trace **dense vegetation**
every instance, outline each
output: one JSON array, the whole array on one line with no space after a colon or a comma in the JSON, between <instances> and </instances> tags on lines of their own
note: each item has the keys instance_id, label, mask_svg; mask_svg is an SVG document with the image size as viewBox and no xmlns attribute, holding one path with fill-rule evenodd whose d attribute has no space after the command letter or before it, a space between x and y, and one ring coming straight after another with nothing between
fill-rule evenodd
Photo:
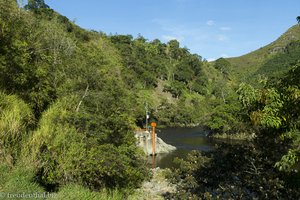
<instances>
[{"instance_id":1,"label":"dense vegetation","mask_svg":"<svg viewBox=\"0 0 300 200\"><path fill-rule=\"evenodd\" d=\"M122 58L123 65L126 66L121 72L128 89L134 93L137 107L136 118L139 121L143 120L145 103L148 103L153 120L157 120L161 125L174 126L194 126L201 123L212 129L223 131L227 130L226 125L234 123L235 114L225 113L224 108L237 97L232 86L235 84L229 81L230 63L224 59L220 59L215 66L203 61L200 56L194 54L190 54L186 48L180 48L179 43L175 40L171 40L166 45L157 40L148 42L141 36L135 39L129 35L114 35L109 37L116 48L120 50Z\"/></svg>"},{"instance_id":2,"label":"dense vegetation","mask_svg":"<svg viewBox=\"0 0 300 200\"><path fill-rule=\"evenodd\" d=\"M0 76L1 104L0 126L1 132L1 166L12 173L23 165L31 166L28 170L28 178L23 177L34 187L41 187L47 191L57 191L71 184L76 184L97 191L107 188L127 189L136 187L149 176L143 154L135 145L134 130L137 126L143 126L145 104L148 103L153 121L157 120L161 125L195 125L202 123L216 130L230 130L225 126L227 119L234 123L232 117L224 111L222 106L233 99L234 92L229 86L228 78L219 67L211 66L198 55L190 54L187 48L181 48L177 41L173 40L165 44L157 40L149 42L141 36L134 38L129 35L110 35L81 29L65 17L57 13L42 1L31 1L23 8L18 5L17 1L0 0ZM1 184L2 191L14 190L4 180ZM222 118L225 114L229 118ZM205 103L209 100L210 104Z\"/></svg>"},{"instance_id":3,"label":"dense vegetation","mask_svg":"<svg viewBox=\"0 0 300 200\"><path fill-rule=\"evenodd\" d=\"M242 57L229 59L230 65L223 60L224 66L230 66L232 78L247 82L242 82L237 90L238 98L242 106L238 112L243 125L250 128L246 133L255 135L254 140L245 144L220 144L215 151L207 153L192 152L185 160L181 159L176 160L180 166L169 175L171 180L178 183L178 193L165 195L167 198L182 199L192 198L197 199L269 199L300 199L300 175L299 171L300 141L300 118L299 114L300 74L299 39L299 25L293 27L276 41L269 45ZM248 66L248 73L239 71ZM217 60L213 65L218 66L221 60ZM286 45L279 48L273 48L284 43ZM286 43L288 35L290 43ZM243 75L241 78L236 75Z\"/></svg>"},{"instance_id":4,"label":"dense vegetation","mask_svg":"<svg viewBox=\"0 0 300 200\"><path fill-rule=\"evenodd\" d=\"M112 46L108 38L96 33L84 31L46 6L30 4L23 9L18 6L17 2L9 0L0 0L0 89L0 105L1 113L0 118L1 166L12 173L23 165L31 166L25 179L34 187L42 187L48 191L56 191L66 185L77 184L93 190L99 191L103 188L133 188L138 186L148 175L143 153L136 147L133 132L135 125L134 98L120 75L123 67L119 54ZM21 192L21 188L10 186L10 182L3 179L0 184L1 191L8 192Z\"/></svg>"},{"instance_id":5,"label":"dense vegetation","mask_svg":"<svg viewBox=\"0 0 300 200\"><path fill-rule=\"evenodd\" d=\"M299 87L300 83L300 64L298 63L284 76L276 81L265 85L260 89L255 89L250 85L242 83L238 91L245 115L245 120L251 123L254 128L256 137L251 143L234 145L226 144L221 144L215 151L204 154L197 152L192 152L186 160L176 160L180 165L179 169L175 169L170 177L175 182L179 182L179 192L168 196L177 199L185 199L189 197L208 199L251 199L255 198L262 199L298 199L300 196L300 174L297 165L299 161L300 148L299 144L300 136L299 97L300 91Z\"/></svg>"},{"instance_id":6,"label":"dense vegetation","mask_svg":"<svg viewBox=\"0 0 300 200\"><path fill-rule=\"evenodd\" d=\"M0 0L0 180L0 192L58 192L56 199L79 197L90 199L112 198L123 199L131 189L138 187L150 176L143 152L135 146L134 129L144 126L145 104L149 106L152 120L158 121L159 126L194 126L201 125L215 133L237 134L242 133L258 135L253 143L241 146L221 145L216 151L206 155L195 153L191 154L187 161L180 160L181 168L177 169L178 175L172 178L180 182L178 194L173 196L180 198L191 196L206 198L223 197L241 198L243 197L280 198L289 193L290 197L299 197L299 174L293 168L299 159L299 62L299 42L288 43L284 49L269 57L255 73L266 75L271 70L272 79L261 78L261 85L252 86L245 83L240 84L235 61L220 58L213 63L209 63L196 54L191 54L187 48L182 48L177 40L172 40L165 44L158 40L149 41L141 36L135 38L130 35L107 35L101 32L83 30L65 17L55 12L42 0L29 0L27 5L20 7L17 1L7 0Z\"/></svg>"},{"instance_id":7,"label":"dense vegetation","mask_svg":"<svg viewBox=\"0 0 300 200\"><path fill-rule=\"evenodd\" d=\"M269 79L278 77L282 76L294 65L298 62L300 53L300 42L298 41L294 41L290 43L289 43L281 52L273 56L272 59L265 61L261 68L254 73L254 76L258 77L259 76L263 78L269 77Z\"/></svg>"}]
</instances>

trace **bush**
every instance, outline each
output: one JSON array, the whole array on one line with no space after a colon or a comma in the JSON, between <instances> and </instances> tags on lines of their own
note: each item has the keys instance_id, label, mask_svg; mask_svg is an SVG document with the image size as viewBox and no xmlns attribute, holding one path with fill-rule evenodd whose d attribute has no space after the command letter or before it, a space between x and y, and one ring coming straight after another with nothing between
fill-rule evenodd
<instances>
[{"instance_id":1,"label":"bush","mask_svg":"<svg viewBox=\"0 0 300 200\"><path fill-rule=\"evenodd\" d=\"M300 193L299 188L290 184L289 179L294 176L299 176L299 173L282 173L277 171L274 167L275 162L285 152L285 148L279 149L278 144L274 144L271 140L264 138L264 140L258 139L255 143L249 144L238 144L234 145L228 144L222 144L217 147L216 150L204 156L197 152L193 152L188 156L186 160L179 160L180 168L174 170L170 176L172 181L179 184L177 193L171 194L167 197L171 199L260 199L299 199Z\"/></svg>"},{"instance_id":2,"label":"bush","mask_svg":"<svg viewBox=\"0 0 300 200\"><path fill-rule=\"evenodd\" d=\"M38 164L38 172L37 174L39 182L50 190L55 190L59 187L70 183L76 183L87 187L94 190L98 190L104 187L114 188L137 187L147 176L146 164L144 163L142 154L133 142L129 142L133 136L125 129L112 122L107 127L102 124L106 117L100 115L95 118L104 120L95 121L93 113L86 112L84 105L79 113L74 110L79 99L75 96L69 96L58 101L44 113L40 122L38 130L35 131L28 145L28 152ZM109 138L119 136L119 140L115 144L111 143ZM110 126L114 126L115 130L109 129Z\"/></svg>"}]
</instances>

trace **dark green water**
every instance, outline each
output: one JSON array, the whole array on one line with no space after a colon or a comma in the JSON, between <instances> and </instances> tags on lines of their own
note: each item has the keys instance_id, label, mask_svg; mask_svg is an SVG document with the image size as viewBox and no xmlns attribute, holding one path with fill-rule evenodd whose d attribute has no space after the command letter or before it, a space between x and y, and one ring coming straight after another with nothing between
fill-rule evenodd
<instances>
[{"instance_id":1,"label":"dark green water","mask_svg":"<svg viewBox=\"0 0 300 200\"><path fill-rule=\"evenodd\" d=\"M210 151L214 149L214 145L223 141L219 139L208 138L206 133L203 128L198 127L194 128L170 128L158 130L157 133L158 137L162 138L165 142L172 145L178 149L168 154L158 154L154 160L149 155L148 162L152 165L156 167L164 168L177 167L173 162L174 158L177 157L181 158L185 158L188 153L192 150L206 151Z\"/></svg>"}]
</instances>

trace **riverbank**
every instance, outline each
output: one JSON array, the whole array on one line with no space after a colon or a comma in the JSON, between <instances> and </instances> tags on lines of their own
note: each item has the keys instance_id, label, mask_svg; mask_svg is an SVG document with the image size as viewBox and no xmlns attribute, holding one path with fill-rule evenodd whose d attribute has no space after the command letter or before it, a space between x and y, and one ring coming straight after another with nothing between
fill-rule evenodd
<instances>
[{"instance_id":1,"label":"riverbank","mask_svg":"<svg viewBox=\"0 0 300 200\"><path fill-rule=\"evenodd\" d=\"M170 123L168 124L158 124L160 125L156 128L160 129L173 128L193 128L200 127L205 128L199 124L201 123L192 123L188 124L182 123Z\"/></svg>"},{"instance_id":2,"label":"riverbank","mask_svg":"<svg viewBox=\"0 0 300 200\"><path fill-rule=\"evenodd\" d=\"M252 140L257 136L253 133L246 133L242 132L244 133L229 134L223 133L213 133L208 135L208 137L214 138L217 139L235 140L241 140L250 141Z\"/></svg>"}]
</instances>

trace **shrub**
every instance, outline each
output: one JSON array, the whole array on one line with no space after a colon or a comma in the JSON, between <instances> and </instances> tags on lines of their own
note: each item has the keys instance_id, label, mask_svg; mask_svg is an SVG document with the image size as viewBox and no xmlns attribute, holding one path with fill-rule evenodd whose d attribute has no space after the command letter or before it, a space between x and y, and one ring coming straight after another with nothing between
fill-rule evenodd
<instances>
[{"instance_id":1,"label":"shrub","mask_svg":"<svg viewBox=\"0 0 300 200\"><path fill-rule=\"evenodd\" d=\"M115 132L103 125L101 121L96 122L93 113L84 113L84 107L81 108L82 113L76 112L75 110L78 99L76 96L69 96L58 101L44 113L40 122L39 127L34 133L28 145L28 152L38 164L38 172L37 174L39 182L50 190L55 190L58 186L62 186L71 183L75 183L80 184L94 190L98 190L104 187L115 188L136 187L142 182L147 175L146 165L143 160L143 155L131 141L131 134L125 129L120 129L116 126ZM116 144L110 143L109 138L119 136L119 140ZM105 118L101 114L98 118ZM117 124L109 124L110 127Z\"/></svg>"}]
</instances>

